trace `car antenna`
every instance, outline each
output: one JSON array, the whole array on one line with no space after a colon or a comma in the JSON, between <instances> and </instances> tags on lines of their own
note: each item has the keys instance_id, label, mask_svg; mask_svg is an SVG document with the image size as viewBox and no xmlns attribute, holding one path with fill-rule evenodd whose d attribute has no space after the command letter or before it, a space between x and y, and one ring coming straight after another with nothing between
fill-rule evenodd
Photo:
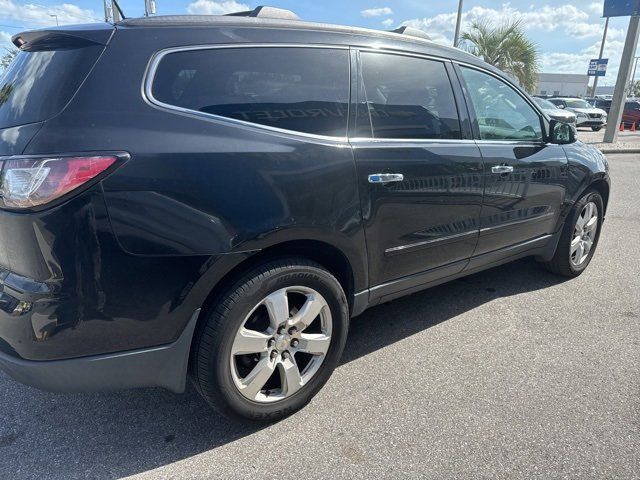
<instances>
[{"instance_id":1,"label":"car antenna","mask_svg":"<svg viewBox=\"0 0 640 480\"><path fill-rule=\"evenodd\" d=\"M112 0L112 4L115 5L116 8L122 20L126 18L117 0Z\"/></svg>"}]
</instances>

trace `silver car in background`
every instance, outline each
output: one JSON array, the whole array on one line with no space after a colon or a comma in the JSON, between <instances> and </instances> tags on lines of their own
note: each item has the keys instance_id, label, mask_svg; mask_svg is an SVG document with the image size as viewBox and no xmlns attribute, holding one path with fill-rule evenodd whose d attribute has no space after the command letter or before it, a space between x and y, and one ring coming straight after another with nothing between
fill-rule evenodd
<instances>
[{"instance_id":1,"label":"silver car in background","mask_svg":"<svg viewBox=\"0 0 640 480\"><path fill-rule=\"evenodd\" d=\"M536 103L543 111L546 115L553 119L566 123L576 125L576 115L568 110L559 108L548 100L538 97L533 97L533 99Z\"/></svg>"},{"instance_id":2,"label":"silver car in background","mask_svg":"<svg viewBox=\"0 0 640 480\"><path fill-rule=\"evenodd\" d=\"M559 108L572 112L576 115L576 127L590 127L594 131L599 131L607 124L607 114L604 110L594 107L584 99L576 98L552 98L547 100Z\"/></svg>"}]
</instances>

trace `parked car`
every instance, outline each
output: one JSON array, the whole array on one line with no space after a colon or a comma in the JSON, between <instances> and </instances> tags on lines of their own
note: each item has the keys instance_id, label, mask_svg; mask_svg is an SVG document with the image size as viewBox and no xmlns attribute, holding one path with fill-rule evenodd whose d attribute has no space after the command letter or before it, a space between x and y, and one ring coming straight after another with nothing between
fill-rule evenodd
<instances>
[{"instance_id":1,"label":"parked car","mask_svg":"<svg viewBox=\"0 0 640 480\"><path fill-rule=\"evenodd\" d=\"M572 126L547 118L534 101L494 67L469 54L413 35L410 28L398 33L303 22L288 11L263 7L230 16L158 16L105 24L60 27L16 34L12 40L21 50L0 83L5 98L0 107L0 285L0 366L19 381L48 390L71 392L157 386L181 393L189 377L206 400L226 415L270 422L299 410L319 391L337 365L347 341L349 319L371 307L426 288L526 256L534 256L551 271L571 278L583 273L594 255L605 216L610 187L607 159L596 149L577 141Z\"/></svg>"},{"instance_id":2,"label":"parked car","mask_svg":"<svg viewBox=\"0 0 640 480\"><path fill-rule=\"evenodd\" d=\"M638 100L627 99L625 103L622 118L624 125L629 127L633 124L636 124L636 127L640 128L640 101ZM608 99L595 99L592 106L602 109L608 114L610 110L612 100Z\"/></svg>"},{"instance_id":3,"label":"parked car","mask_svg":"<svg viewBox=\"0 0 640 480\"><path fill-rule=\"evenodd\" d=\"M599 131L606 125L607 119L607 114L604 110L594 107L585 100L578 98L552 98L548 101L561 109L565 109L572 112L576 115L576 123L577 127L591 127L593 131Z\"/></svg>"},{"instance_id":4,"label":"parked car","mask_svg":"<svg viewBox=\"0 0 640 480\"><path fill-rule=\"evenodd\" d=\"M546 114L551 118L563 122L573 124L575 125L576 121L576 115L573 113L567 110L559 108L555 105L547 100L539 97L532 97L535 102L542 110Z\"/></svg>"}]
</instances>

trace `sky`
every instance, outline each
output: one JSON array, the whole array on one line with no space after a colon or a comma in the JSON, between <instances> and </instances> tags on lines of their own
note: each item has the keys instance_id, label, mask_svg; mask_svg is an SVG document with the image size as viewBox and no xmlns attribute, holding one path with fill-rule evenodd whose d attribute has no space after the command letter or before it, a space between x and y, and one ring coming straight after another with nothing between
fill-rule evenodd
<instances>
[{"instance_id":1,"label":"sky","mask_svg":"<svg viewBox=\"0 0 640 480\"><path fill-rule=\"evenodd\" d=\"M534 41L539 49L543 72L558 73L586 73L589 60L598 56L604 25L602 0L549 0L545 1L513 0L509 2L488 0L464 0L463 31L473 20L486 20L497 24L520 17L530 39ZM245 0L156 0L157 14L220 14L250 9L262 4L289 9L305 20L366 27L376 29L393 29L403 24L423 29L436 42L452 44L458 0L325 0L321 1L297 0L260 0L256 2ZM22 0L0 0L0 48L10 46L10 36L21 31L58 24L101 22L104 17L102 0L72 0L68 3L60 0L39 0L35 3ZM603 58L609 58L609 72L599 81L599 85L614 85L626 34L629 17L611 18ZM144 12L144 0L119 0L126 17L142 16Z\"/></svg>"}]
</instances>

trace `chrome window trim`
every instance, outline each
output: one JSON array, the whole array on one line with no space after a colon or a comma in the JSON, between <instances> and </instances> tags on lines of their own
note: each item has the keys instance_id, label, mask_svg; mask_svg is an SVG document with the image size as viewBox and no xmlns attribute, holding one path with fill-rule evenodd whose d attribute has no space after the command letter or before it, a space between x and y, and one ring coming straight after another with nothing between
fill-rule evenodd
<instances>
[{"instance_id":1,"label":"chrome window trim","mask_svg":"<svg viewBox=\"0 0 640 480\"><path fill-rule=\"evenodd\" d=\"M143 75L142 90L142 96L146 103L154 107L199 118L217 121L233 125L264 130L272 132L311 139L334 142L342 144L348 142L348 124L345 128L345 136L329 136L314 134L264 125L251 122L198 111L161 102L153 96L152 88L157 69L161 61L166 55L177 52L239 48L303 48L348 50L352 47L345 45L314 44L270 43L239 43L237 44L212 44L171 47L157 51L151 58ZM348 76L347 87L350 97L351 74L352 76L349 59L347 59ZM347 108L349 117L350 99L347 100Z\"/></svg>"},{"instance_id":2,"label":"chrome window trim","mask_svg":"<svg viewBox=\"0 0 640 480\"><path fill-rule=\"evenodd\" d=\"M424 144L436 144L440 143L445 144L473 144L476 142L472 139L439 139L435 138L431 139L417 138L418 139L406 138L378 138L357 137L353 138L349 138L349 142L354 146L373 144L392 144L390 145L375 145L379 147L390 146L396 146L396 144L417 144L415 143Z\"/></svg>"}]
</instances>

